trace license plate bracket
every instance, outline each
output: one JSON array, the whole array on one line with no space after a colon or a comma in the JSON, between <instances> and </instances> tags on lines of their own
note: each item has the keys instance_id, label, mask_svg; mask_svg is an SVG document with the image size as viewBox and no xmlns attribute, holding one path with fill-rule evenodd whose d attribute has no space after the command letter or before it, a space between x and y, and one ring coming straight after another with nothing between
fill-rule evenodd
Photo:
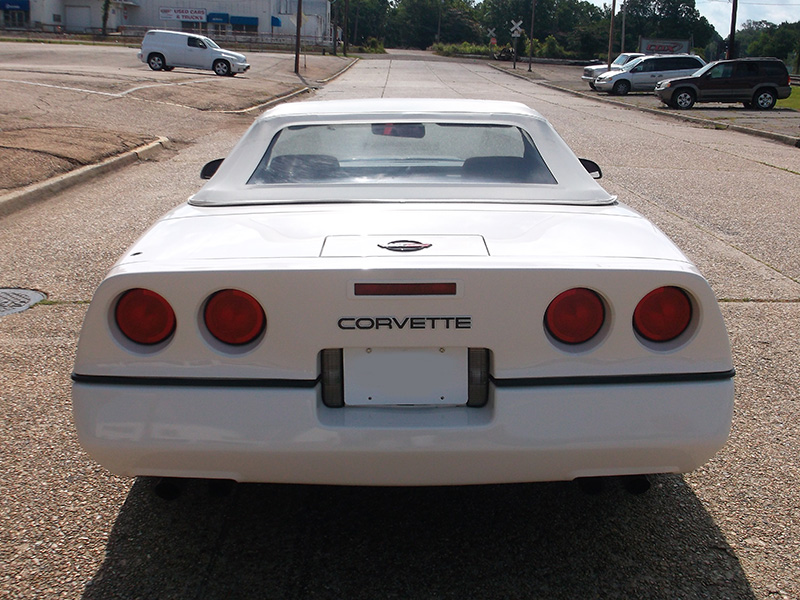
<instances>
[{"instance_id":1,"label":"license plate bracket","mask_svg":"<svg viewBox=\"0 0 800 600\"><path fill-rule=\"evenodd\" d=\"M468 397L468 349L456 347L436 348L345 348L343 353L344 405L349 406L439 406L466 405Z\"/></svg>"}]
</instances>

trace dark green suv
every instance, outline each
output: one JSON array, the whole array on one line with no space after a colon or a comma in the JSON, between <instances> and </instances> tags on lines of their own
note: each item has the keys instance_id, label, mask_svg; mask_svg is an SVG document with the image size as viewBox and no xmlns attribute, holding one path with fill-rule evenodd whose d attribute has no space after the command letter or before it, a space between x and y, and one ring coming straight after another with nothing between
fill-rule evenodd
<instances>
[{"instance_id":1,"label":"dark green suv","mask_svg":"<svg viewBox=\"0 0 800 600\"><path fill-rule=\"evenodd\" d=\"M746 108L765 110L773 108L777 100L789 97L791 90L788 71L783 62L775 58L743 58L712 62L690 76L659 81L655 89L655 95L664 103L676 109L689 109L697 102L742 102Z\"/></svg>"}]
</instances>

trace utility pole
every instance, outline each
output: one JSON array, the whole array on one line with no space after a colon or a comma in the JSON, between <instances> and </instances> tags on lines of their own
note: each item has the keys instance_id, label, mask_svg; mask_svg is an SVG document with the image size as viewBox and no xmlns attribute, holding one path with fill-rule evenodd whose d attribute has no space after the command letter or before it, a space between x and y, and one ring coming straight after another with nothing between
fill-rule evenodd
<instances>
[{"instance_id":1,"label":"utility pole","mask_svg":"<svg viewBox=\"0 0 800 600\"><path fill-rule=\"evenodd\" d=\"M732 13L731 26L728 45L726 56L727 59L731 59L735 58L735 35L737 12L738 4L738 0L733 0L732 5Z\"/></svg>"},{"instance_id":2,"label":"utility pole","mask_svg":"<svg viewBox=\"0 0 800 600\"><path fill-rule=\"evenodd\" d=\"M334 4L335 3L331 2L331 10L332 32L332 55L337 56L338 36L337 32L338 30L338 21L336 15L336 11L334 8ZM338 3L336 7L338 9Z\"/></svg>"},{"instance_id":3,"label":"utility pole","mask_svg":"<svg viewBox=\"0 0 800 600\"><path fill-rule=\"evenodd\" d=\"M612 0L612 4L611 13L609 33L608 54L607 56L608 70L611 70L612 57L613 43L614 19L615 12L616 8L616 0Z\"/></svg>"},{"instance_id":4,"label":"utility pole","mask_svg":"<svg viewBox=\"0 0 800 600\"><path fill-rule=\"evenodd\" d=\"M346 58L348 55L348 32L349 0L344 0L343 37L343 54Z\"/></svg>"},{"instance_id":5,"label":"utility pole","mask_svg":"<svg viewBox=\"0 0 800 600\"><path fill-rule=\"evenodd\" d=\"M623 0L622 5L622 24L621 39L621 43L620 52L623 53L625 52L625 39L626 17L626 13L627 1Z\"/></svg>"},{"instance_id":6,"label":"utility pole","mask_svg":"<svg viewBox=\"0 0 800 600\"><path fill-rule=\"evenodd\" d=\"M437 24L436 43L441 43L441 39L440 35L441 31L442 9L442 4L443 0L440 0L438 4L438 20Z\"/></svg>"},{"instance_id":7,"label":"utility pole","mask_svg":"<svg viewBox=\"0 0 800 600\"><path fill-rule=\"evenodd\" d=\"M532 0L532 7L531 24L530 28L529 49L528 72L532 72L532 61L534 34L534 16L535 10L536 0Z\"/></svg>"},{"instance_id":8,"label":"utility pole","mask_svg":"<svg viewBox=\"0 0 800 600\"><path fill-rule=\"evenodd\" d=\"M296 33L295 56L295 63L294 72L299 75L299 67L301 43L302 12L302 0L297 0L297 22Z\"/></svg>"}]
</instances>

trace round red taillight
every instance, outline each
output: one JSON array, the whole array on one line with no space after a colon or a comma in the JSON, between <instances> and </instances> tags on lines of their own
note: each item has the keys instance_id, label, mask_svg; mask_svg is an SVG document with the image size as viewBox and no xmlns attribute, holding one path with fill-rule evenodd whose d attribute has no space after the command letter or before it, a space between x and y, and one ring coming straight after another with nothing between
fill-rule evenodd
<instances>
[{"instance_id":1,"label":"round red taillight","mask_svg":"<svg viewBox=\"0 0 800 600\"><path fill-rule=\"evenodd\" d=\"M241 345L249 343L256 339L264 330L266 323L265 314L261 306L251 295L238 290L228 289L217 292L208 299L204 313L204 318L207 329L215 338L229 345Z\"/></svg>"},{"instance_id":2,"label":"round red taillight","mask_svg":"<svg viewBox=\"0 0 800 600\"><path fill-rule=\"evenodd\" d=\"M574 288L561 293L550 303L545 314L545 322L548 332L558 341L569 344L579 344L589 341L600 331L605 319L605 310L603 302L597 293L585 288Z\"/></svg>"},{"instance_id":3,"label":"round red taillight","mask_svg":"<svg viewBox=\"0 0 800 600\"><path fill-rule=\"evenodd\" d=\"M638 304L633 314L633 324L637 333L647 340L655 342L668 342L680 336L688 327L692 318L692 305L686 292L676 287L669 286L655 289L646 295Z\"/></svg>"},{"instance_id":4,"label":"round red taillight","mask_svg":"<svg viewBox=\"0 0 800 600\"><path fill-rule=\"evenodd\" d=\"M115 311L115 317L117 325L122 333L131 340L139 344L150 345L161 343L171 336L175 328L176 322L175 314L169 303L161 295L149 290L137 288L126 291L118 300Z\"/></svg>"}]
</instances>

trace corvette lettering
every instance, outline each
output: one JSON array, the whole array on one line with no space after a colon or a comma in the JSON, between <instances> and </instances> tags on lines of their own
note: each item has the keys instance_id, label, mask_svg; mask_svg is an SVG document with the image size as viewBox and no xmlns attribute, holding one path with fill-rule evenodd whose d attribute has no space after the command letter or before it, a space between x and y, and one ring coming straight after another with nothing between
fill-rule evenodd
<instances>
[{"instance_id":1,"label":"corvette lettering","mask_svg":"<svg viewBox=\"0 0 800 600\"><path fill-rule=\"evenodd\" d=\"M472 316L408 316L400 318L391 316L379 317L362 317L343 317L338 320L338 327L343 330L424 330L447 329L471 329L472 323Z\"/></svg>"}]
</instances>

